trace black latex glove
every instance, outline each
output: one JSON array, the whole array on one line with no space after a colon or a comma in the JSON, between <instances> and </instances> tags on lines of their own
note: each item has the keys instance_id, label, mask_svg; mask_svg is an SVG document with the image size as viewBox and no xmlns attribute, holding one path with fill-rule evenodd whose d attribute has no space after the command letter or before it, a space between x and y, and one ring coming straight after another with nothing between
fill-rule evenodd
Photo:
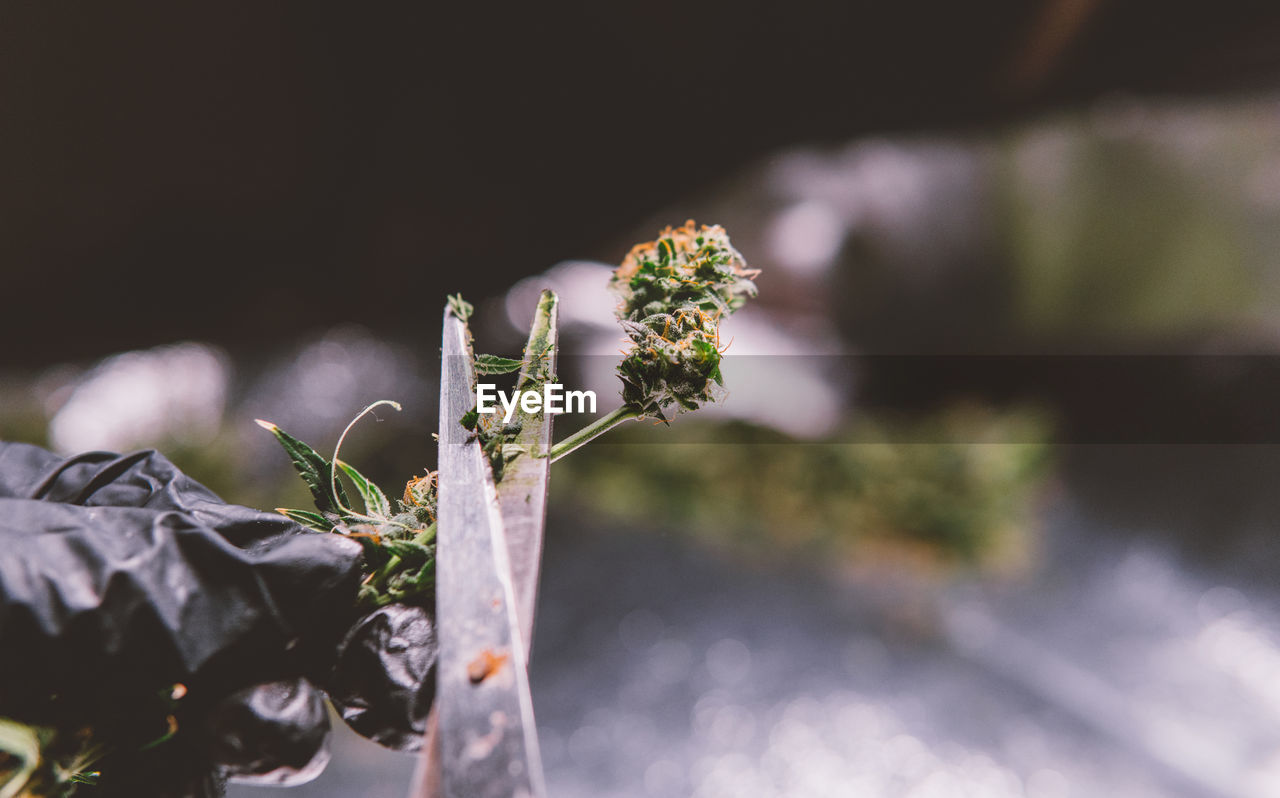
<instances>
[{"instance_id":1,"label":"black latex glove","mask_svg":"<svg viewBox=\"0 0 1280 798\"><path fill-rule=\"evenodd\" d=\"M393 604L378 609L359 620L340 646L338 662L326 686L331 699L349 726L362 735L390 748L407 752L420 750L423 742L427 718L434 699L436 680L435 667L439 652L434 617L423 607Z\"/></svg>"},{"instance_id":2,"label":"black latex glove","mask_svg":"<svg viewBox=\"0 0 1280 798\"><path fill-rule=\"evenodd\" d=\"M124 455L90 453L64 460L37 447L0 442L0 715L60 729L91 728L110 748L95 795L191 795L215 792L219 773L283 780L314 774L323 764L322 744L329 726L320 695L304 677L331 679L338 645L358 626L354 611L361 547L341 536L307 532L281 516L226 504L153 451ZM177 734L145 751L138 748L167 734L170 713L177 722ZM177 701L166 700L173 685L182 685Z\"/></svg>"}]
</instances>

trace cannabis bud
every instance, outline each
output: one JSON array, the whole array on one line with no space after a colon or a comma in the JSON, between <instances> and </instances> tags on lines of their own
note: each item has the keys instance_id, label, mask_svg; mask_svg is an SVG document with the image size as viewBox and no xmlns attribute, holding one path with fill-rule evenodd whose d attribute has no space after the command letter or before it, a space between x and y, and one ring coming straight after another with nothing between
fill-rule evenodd
<instances>
[{"instance_id":1,"label":"cannabis bud","mask_svg":"<svg viewBox=\"0 0 1280 798\"><path fill-rule=\"evenodd\" d=\"M713 401L715 387L723 385L719 367L723 350L719 338L720 318L738 309L757 292L753 279L760 271L748 269L721 226L698 226L691 220L681 227L664 229L657 240L635 246L615 272L610 286L623 297L616 313L633 346L617 369L623 384L623 401L639 415L667 420L663 410L675 404L678 411L695 410L704 402Z\"/></svg>"}]
</instances>

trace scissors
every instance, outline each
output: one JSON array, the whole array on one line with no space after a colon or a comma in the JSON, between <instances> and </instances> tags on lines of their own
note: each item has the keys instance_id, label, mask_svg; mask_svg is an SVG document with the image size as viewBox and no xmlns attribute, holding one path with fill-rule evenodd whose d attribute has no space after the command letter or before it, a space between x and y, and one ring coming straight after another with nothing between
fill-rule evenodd
<instances>
[{"instance_id":1,"label":"scissors","mask_svg":"<svg viewBox=\"0 0 1280 798\"><path fill-rule=\"evenodd\" d=\"M440 648L435 704L410 798L545 798L546 792L528 680L527 669L541 559L551 438L552 413L522 413L513 444L523 451L503 467L501 482L496 480L480 440L460 422L476 405L476 373L467 320L451 307L444 313L440 405L436 610ZM540 299L516 386L541 390L541 382L554 377L557 339L557 298L546 290Z\"/></svg>"}]
</instances>

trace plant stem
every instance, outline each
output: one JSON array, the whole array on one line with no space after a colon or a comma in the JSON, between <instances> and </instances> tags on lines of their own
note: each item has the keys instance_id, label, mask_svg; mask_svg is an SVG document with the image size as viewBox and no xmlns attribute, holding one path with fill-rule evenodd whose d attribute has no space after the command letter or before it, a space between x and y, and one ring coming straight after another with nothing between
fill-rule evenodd
<instances>
[{"instance_id":1,"label":"plant stem","mask_svg":"<svg viewBox=\"0 0 1280 798\"><path fill-rule=\"evenodd\" d=\"M633 407L624 405L556 444L551 449L548 456L553 463L602 434L626 421L639 418L642 412Z\"/></svg>"}]
</instances>

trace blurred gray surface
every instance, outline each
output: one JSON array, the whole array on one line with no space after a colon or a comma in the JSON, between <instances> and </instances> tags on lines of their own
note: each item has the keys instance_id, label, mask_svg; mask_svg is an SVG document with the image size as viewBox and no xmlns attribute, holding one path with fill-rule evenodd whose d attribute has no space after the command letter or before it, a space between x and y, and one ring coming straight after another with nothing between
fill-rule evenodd
<instances>
[{"instance_id":1,"label":"blurred gray surface","mask_svg":"<svg viewBox=\"0 0 1280 798\"><path fill-rule=\"evenodd\" d=\"M852 580L818 576L812 569L742 564L702 551L661 532L584 530L579 519L552 516L531 681L551 795L563 798L622 796L1031 796L1269 796L1280 794L1280 663L1274 595L1267 588L1184 566L1185 560L1156 539L1111 528L1063 499L1050 510L1042 567L1018 580L938 584L886 570ZM339 734L333 764L319 780L291 795L403 796L414 761ZM262 794L261 790L232 788L232 798Z\"/></svg>"}]
</instances>

